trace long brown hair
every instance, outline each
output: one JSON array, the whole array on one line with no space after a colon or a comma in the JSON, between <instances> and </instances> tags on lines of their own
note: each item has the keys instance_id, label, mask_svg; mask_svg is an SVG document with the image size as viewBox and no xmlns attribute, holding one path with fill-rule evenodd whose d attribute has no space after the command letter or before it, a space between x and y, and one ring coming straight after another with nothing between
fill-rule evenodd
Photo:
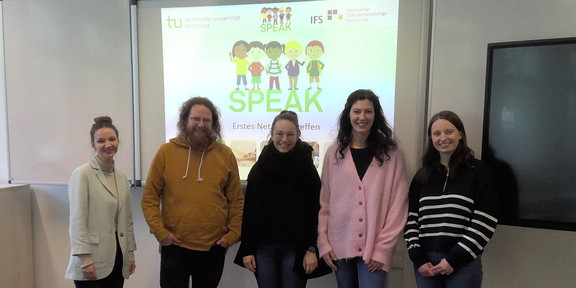
<instances>
[{"instance_id":1,"label":"long brown hair","mask_svg":"<svg viewBox=\"0 0 576 288\"><path fill-rule=\"evenodd\" d=\"M468 147L466 134L463 123L456 113L449 111L441 111L432 116L429 122L427 132L427 146L422 159L422 166L418 178L422 184L428 184L435 169L438 169L440 162L440 154L436 149L432 141L432 126L434 122L440 119L443 119L448 121L455 126L462 136L457 147L450 157L448 166L451 179L457 177L462 168L470 167L470 163L474 158L474 152Z\"/></svg>"},{"instance_id":2,"label":"long brown hair","mask_svg":"<svg viewBox=\"0 0 576 288\"><path fill-rule=\"evenodd\" d=\"M367 89L360 89L351 93L347 99L345 106L339 117L339 127L337 139L338 147L336 159L344 159L344 150L350 145L352 138L352 132L353 128L351 123L350 112L353 105L360 100L369 100L374 106L374 120L369 134L366 140L367 148L371 155L377 159L381 166L384 161L383 154L387 156L387 160L390 159L389 153L397 148L397 144L393 137L392 129L385 118L378 96L372 91Z\"/></svg>"}]
</instances>

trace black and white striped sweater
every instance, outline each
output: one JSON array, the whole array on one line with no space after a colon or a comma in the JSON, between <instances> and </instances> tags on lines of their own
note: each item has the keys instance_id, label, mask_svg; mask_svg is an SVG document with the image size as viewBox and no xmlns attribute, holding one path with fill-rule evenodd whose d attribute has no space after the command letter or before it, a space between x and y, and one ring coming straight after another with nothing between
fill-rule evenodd
<instances>
[{"instance_id":1,"label":"black and white striped sweater","mask_svg":"<svg viewBox=\"0 0 576 288\"><path fill-rule=\"evenodd\" d=\"M415 176L410 186L409 203L409 213L404 235L411 259L417 267L429 262L426 256L427 251L439 251L447 253L446 261L455 269L467 264L483 253L484 249L494 232L497 224L497 193L493 186L492 176L489 167L483 162L474 158L471 167L461 170L457 179L447 177L447 169L443 166L434 172L428 185L422 186Z\"/></svg>"}]
</instances>

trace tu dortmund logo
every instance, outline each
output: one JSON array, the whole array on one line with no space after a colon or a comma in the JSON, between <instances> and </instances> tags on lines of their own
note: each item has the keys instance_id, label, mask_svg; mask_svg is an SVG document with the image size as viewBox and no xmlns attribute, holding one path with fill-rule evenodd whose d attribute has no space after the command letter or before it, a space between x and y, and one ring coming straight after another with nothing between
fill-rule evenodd
<instances>
[{"instance_id":1,"label":"tu dortmund logo","mask_svg":"<svg viewBox=\"0 0 576 288\"><path fill-rule=\"evenodd\" d=\"M180 29L178 28L182 28L182 19L180 18L176 19L169 16L168 17L166 20L170 29L175 28Z\"/></svg>"}]
</instances>

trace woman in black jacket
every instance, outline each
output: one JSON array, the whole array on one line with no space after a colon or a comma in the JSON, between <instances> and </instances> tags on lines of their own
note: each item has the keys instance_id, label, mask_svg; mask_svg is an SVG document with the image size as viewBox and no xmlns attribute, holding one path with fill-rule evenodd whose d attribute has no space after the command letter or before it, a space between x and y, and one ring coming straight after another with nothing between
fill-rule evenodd
<instances>
[{"instance_id":1,"label":"woman in black jacket","mask_svg":"<svg viewBox=\"0 0 576 288\"><path fill-rule=\"evenodd\" d=\"M248 176L242 227L242 240L234 262L254 273L260 288L279 287L305 287L307 280L318 265L318 257L316 251L317 228L319 205L319 194L321 182L312 157L313 147L300 139L301 134L296 113L289 111L282 111L273 121L271 129L271 137Z\"/></svg>"}]
</instances>

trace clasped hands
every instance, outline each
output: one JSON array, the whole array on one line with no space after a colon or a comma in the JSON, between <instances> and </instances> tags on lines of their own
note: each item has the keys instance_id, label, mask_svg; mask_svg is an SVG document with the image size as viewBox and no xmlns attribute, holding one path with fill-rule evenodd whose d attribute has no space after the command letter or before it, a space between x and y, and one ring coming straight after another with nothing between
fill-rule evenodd
<instances>
[{"instance_id":1,"label":"clasped hands","mask_svg":"<svg viewBox=\"0 0 576 288\"><path fill-rule=\"evenodd\" d=\"M447 262L445 258L443 258L437 265L433 265L429 262L424 264L418 268L418 272L424 277L431 277L439 275L445 275L447 276L453 273L454 271L453 267Z\"/></svg>"}]
</instances>

